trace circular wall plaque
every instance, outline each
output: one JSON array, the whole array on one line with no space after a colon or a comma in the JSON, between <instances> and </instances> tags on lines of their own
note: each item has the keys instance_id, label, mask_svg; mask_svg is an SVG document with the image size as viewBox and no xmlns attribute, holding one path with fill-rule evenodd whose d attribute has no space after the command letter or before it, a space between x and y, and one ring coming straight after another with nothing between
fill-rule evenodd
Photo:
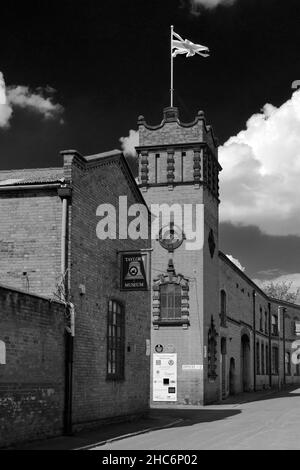
<instances>
[{"instance_id":1,"label":"circular wall plaque","mask_svg":"<svg viewBox=\"0 0 300 470\"><path fill-rule=\"evenodd\" d=\"M155 351L158 353L162 353L164 348L163 347L161 344L155 346Z\"/></svg>"},{"instance_id":2,"label":"circular wall plaque","mask_svg":"<svg viewBox=\"0 0 300 470\"><path fill-rule=\"evenodd\" d=\"M178 248L183 243L184 237L182 230L178 227L172 224L161 228L159 235L159 243L160 243L162 247L171 252Z\"/></svg>"}]
</instances>

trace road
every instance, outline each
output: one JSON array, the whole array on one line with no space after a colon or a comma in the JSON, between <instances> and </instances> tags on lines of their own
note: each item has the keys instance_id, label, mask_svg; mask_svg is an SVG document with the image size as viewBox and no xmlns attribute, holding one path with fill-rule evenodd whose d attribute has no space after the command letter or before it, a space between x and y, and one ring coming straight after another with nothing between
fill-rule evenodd
<instances>
[{"instance_id":1,"label":"road","mask_svg":"<svg viewBox=\"0 0 300 470\"><path fill-rule=\"evenodd\" d=\"M172 411L172 416L177 420L177 424L165 429L151 431L147 433L112 442L101 446L96 446L93 450L186 450L190 449L197 450L207 449L212 450L241 450L264 449L269 450L300 449L300 388L291 392L271 395L260 400L241 404L233 404L205 407L201 409Z\"/></svg>"}]
</instances>

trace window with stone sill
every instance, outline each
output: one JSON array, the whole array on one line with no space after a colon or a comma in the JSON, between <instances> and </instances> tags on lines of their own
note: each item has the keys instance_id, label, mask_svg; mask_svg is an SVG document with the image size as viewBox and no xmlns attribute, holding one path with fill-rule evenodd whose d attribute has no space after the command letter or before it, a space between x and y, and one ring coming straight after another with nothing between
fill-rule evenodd
<instances>
[{"instance_id":1,"label":"window with stone sill","mask_svg":"<svg viewBox=\"0 0 300 470\"><path fill-rule=\"evenodd\" d=\"M181 318L181 286L177 284L173 283L169 283L160 285L160 318L163 320L173 320Z\"/></svg>"},{"instance_id":2,"label":"window with stone sill","mask_svg":"<svg viewBox=\"0 0 300 470\"><path fill-rule=\"evenodd\" d=\"M162 274L154 281L153 290L153 323L155 327L162 325L181 325L186 328L189 324L189 282L181 274L177 275L172 262L170 260L167 272L166 274Z\"/></svg>"}]
</instances>

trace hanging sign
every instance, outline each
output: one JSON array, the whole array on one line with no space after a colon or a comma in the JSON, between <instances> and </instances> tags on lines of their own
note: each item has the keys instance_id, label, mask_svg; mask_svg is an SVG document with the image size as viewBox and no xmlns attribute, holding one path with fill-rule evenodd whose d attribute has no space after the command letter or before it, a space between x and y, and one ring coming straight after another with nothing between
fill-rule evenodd
<instances>
[{"instance_id":1,"label":"hanging sign","mask_svg":"<svg viewBox=\"0 0 300 470\"><path fill-rule=\"evenodd\" d=\"M140 290L144 291L148 289L148 275L149 265L148 258L149 254L147 253L136 252L136 253L129 252L127 253L124 252L120 254L121 258L121 269L120 290L125 291L136 291Z\"/></svg>"},{"instance_id":2,"label":"hanging sign","mask_svg":"<svg viewBox=\"0 0 300 470\"><path fill-rule=\"evenodd\" d=\"M161 354L153 354L153 401L158 402L177 402L177 354Z\"/></svg>"}]
</instances>

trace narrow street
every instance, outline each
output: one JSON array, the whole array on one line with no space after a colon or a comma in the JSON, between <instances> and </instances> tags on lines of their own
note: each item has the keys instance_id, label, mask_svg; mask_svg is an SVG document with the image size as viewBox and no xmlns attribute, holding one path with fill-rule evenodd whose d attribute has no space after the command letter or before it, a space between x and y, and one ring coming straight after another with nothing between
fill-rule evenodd
<instances>
[{"instance_id":1,"label":"narrow street","mask_svg":"<svg viewBox=\"0 0 300 470\"><path fill-rule=\"evenodd\" d=\"M162 411L172 415L177 423L167 428L153 431L93 447L94 450L184 450L191 449L200 450L205 449L216 450L263 449L269 450L300 449L300 389L278 393L264 397L260 400L240 404L236 403L207 407L200 409L171 411L167 410Z\"/></svg>"}]
</instances>

